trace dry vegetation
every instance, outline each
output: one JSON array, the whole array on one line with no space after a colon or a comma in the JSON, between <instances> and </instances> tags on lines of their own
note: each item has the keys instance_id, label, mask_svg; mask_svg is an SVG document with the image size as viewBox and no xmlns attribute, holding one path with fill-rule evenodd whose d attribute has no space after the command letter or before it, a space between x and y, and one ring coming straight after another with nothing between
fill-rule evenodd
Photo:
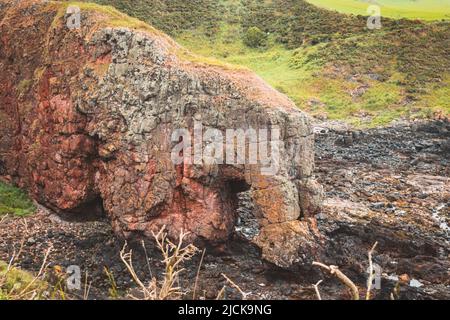
<instances>
[{"instance_id":1,"label":"dry vegetation","mask_svg":"<svg viewBox=\"0 0 450 320\"><path fill-rule=\"evenodd\" d=\"M174 300L188 298L203 300L207 298L197 294L198 281L201 276L201 271L205 250L203 250L197 271L194 283L186 285L182 278L185 264L191 261L193 257L201 252L194 244L183 244L188 233L182 231L178 237L178 241L174 242L168 238L167 233L164 226L159 232L152 234L157 248L161 255L165 271L155 275L149 262L148 269L151 276L147 281L139 277L133 265L133 252L126 243L119 254L136 286L136 288L124 294L120 293L112 273L105 267L105 275L110 282L109 297L113 299ZM88 299L91 285L88 281L87 272L84 281L84 288L82 296L72 292L66 292L66 276L63 271L49 268L49 259L52 248L48 248L43 257L40 270L34 275L18 268L16 262L22 253L23 241L18 250L14 252L9 262L0 262L0 300L82 299ZM361 296L359 287L336 266L324 264L320 262L314 262L313 265L317 266L338 279L349 289L353 300L359 300ZM225 280L225 284L216 296L217 300L226 299L225 293L227 288L234 290L245 300L251 297L251 292L245 292L236 282L229 278L225 273L220 274ZM372 257L377 245L377 243L368 251L369 271L365 293L365 299L369 300L373 298L371 294L374 277ZM318 286L324 281L321 280L313 286L318 300L323 300ZM145 244L141 243L148 261L149 261ZM8 217L4 215L0 220L0 225ZM391 296L392 300L396 295L397 286Z\"/></svg>"},{"instance_id":2,"label":"dry vegetation","mask_svg":"<svg viewBox=\"0 0 450 320\"><path fill-rule=\"evenodd\" d=\"M187 234L182 231L176 244L169 240L165 231L165 226L157 234L152 233L157 245L163 256L163 261L165 265L165 270L162 279L158 280L156 277L152 277L148 283L144 283L138 276L133 266L132 257L132 250L126 251L127 243L120 253L120 257L140 290L142 297L138 297L130 295L131 298L136 299L142 298L146 300L162 300L179 299L187 293L182 288L178 286L180 274L185 270L182 266L185 262L190 260L200 250L192 244L184 245L183 242Z\"/></svg>"},{"instance_id":3,"label":"dry vegetation","mask_svg":"<svg viewBox=\"0 0 450 320\"><path fill-rule=\"evenodd\" d=\"M35 276L30 273L22 270L20 270L16 265L16 260L21 255L23 246L23 241L18 250L15 250L11 258L8 263L0 261L0 300L32 300L49 298L54 295L45 279L48 258L52 249L50 247L44 255L42 264L40 269ZM0 226L7 217L8 216L3 216L0 221Z\"/></svg>"},{"instance_id":4,"label":"dry vegetation","mask_svg":"<svg viewBox=\"0 0 450 320\"><path fill-rule=\"evenodd\" d=\"M126 243L120 253L120 257L138 288L136 288L124 295L118 289L112 272L105 268L104 272L110 284L109 295L110 299L133 299L156 300L168 300L181 299L193 291L192 299L206 299L202 297L197 297L196 290L205 251L202 254L195 281L192 287L182 287L180 277L185 270L184 264L192 259L200 250L192 244L183 244L188 233L181 232L177 242L173 242L168 238L164 226L159 232L153 234L156 245L162 255L165 268L163 273L154 276L150 264L147 265L151 275L150 281L141 280L137 274L133 265L133 251L127 249ZM13 252L11 259L7 262L0 261L0 300L40 300L55 299L59 300L74 299L89 299L91 285L88 281L88 273L85 274L82 295L75 292L68 291L66 286L67 276L62 268L58 266L50 267L49 259L52 251L52 246L44 253L39 271L35 274L22 270L16 265L23 253L23 248L25 241L25 235L18 249ZM231 288L236 289L245 300L248 295L226 275L222 274ZM217 299L223 299L227 285L217 294ZM0 218L0 225L11 216L5 215ZM149 261L144 243L142 243L143 248L148 261ZM26 220L22 220L25 225Z\"/></svg>"},{"instance_id":5,"label":"dry vegetation","mask_svg":"<svg viewBox=\"0 0 450 320\"><path fill-rule=\"evenodd\" d=\"M352 300L360 300L360 291L356 284L340 270L337 266L331 265L327 265L320 262L313 262L313 265L321 268L326 271L331 275L335 277L341 281L349 290L351 294ZM373 254L378 244L377 241L373 246L368 252L368 261L369 265L368 272L367 285L365 297L365 300L371 300L372 298L371 292L373 287L373 282L375 279L374 267L372 259ZM323 300L320 293L319 286L323 281L322 279L315 284L313 286L318 300ZM399 283L391 294L391 299L394 300Z\"/></svg>"},{"instance_id":6,"label":"dry vegetation","mask_svg":"<svg viewBox=\"0 0 450 320\"><path fill-rule=\"evenodd\" d=\"M38 271L34 272L23 270L18 266L18 261L24 256L24 245L26 241L26 231L18 247L18 249L14 249L11 257L8 262L0 261L0 300L63 300L77 298L71 294L66 293L66 273L58 266L50 268L50 258L53 248L51 245L43 253L42 262ZM0 229L3 222L11 216L5 215L0 218ZM19 222L23 223L25 230L27 230L27 223L25 218Z\"/></svg>"},{"instance_id":7,"label":"dry vegetation","mask_svg":"<svg viewBox=\"0 0 450 320\"><path fill-rule=\"evenodd\" d=\"M148 267L152 278L147 282L141 280L134 269L132 259L132 250L127 250L127 243L119 254L122 260L137 286L139 294L128 294L128 297L133 299L156 300L167 300L180 299L186 296L190 289L180 287L180 276L185 270L182 265L190 260L201 251L192 244L185 245L184 240L188 234L181 230L177 244L168 239L165 226L157 233L153 233L153 237L159 250L163 257L163 262L165 266L165 272L159 277L153 276L150 266ZM245 292L232 280L226 275L221 273L230 287L238 291L244 301L251 294ZM196 291L201 268L205 251L203 250L192 291L192 299L197 299ZM218 293L216 299L223 299L227 284ZM204 297L198 297L198 299L204 300ZM142 244L142 245L146 253L145 245Z\"/></svg>"}]
</instances>

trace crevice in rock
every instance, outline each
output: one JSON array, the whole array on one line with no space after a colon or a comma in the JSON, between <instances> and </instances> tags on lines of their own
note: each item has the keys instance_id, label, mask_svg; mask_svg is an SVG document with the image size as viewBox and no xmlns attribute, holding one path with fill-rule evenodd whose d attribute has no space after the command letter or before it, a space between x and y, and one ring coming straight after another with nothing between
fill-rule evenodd
<instances>
[{"instance_id":1,"label":"crevice in rock","mask_svg":"<svg viewBox=\"0 0 450 320\"><path fill-rule=\"evenodd\" d=\"M96 196L96 197L79 205L79 206L67 212L62 212L58 214L63 220L71 222L79 222L96 221L100 221L105 219L106 215L103 205L103 201L100 196Z\"/></svg>"},{"instance_id":2,"label":"crevice in rock","mask_svg":"<svg viewBox=\"0 0 450 320\"><path fill-rule=\"evenodd\" d=\"M238 179L234 179L236 180L231 180L226 183L228 187L227 189L230 190L231 193L235 195L237 195L240 193L250 190L250 185L244 180Z\"/></svg>"},{"instance_id":3,"label":"crevice in rock","mask_svg":"<svg viewBox=\"0 0 450 320\"><path fill-rule=\"evenodd\" d=\"M241 195L247 193L250 189L250 185L249 185L243 180L237 179L233 179L235 180L230 180L225 183L225 190L227 190L229 205L232 209L234 213L238 213L239 209L240 208L241 208L243 204L242 205L240 198L243 196Z\"/></svg>"},{"instance_id":4,"label":"crevice in rock","mask_svg":"<svg viewBox=\"0 0 450 320\"><path fill-rule=\"evenodd\" d=\"M5 164L3 160L0 159L0 175L4 175L6 172Z\"/></svg>"},{"instance_id":5,"label":"crevice in rock","mask_svg":"<svg viewBox=\"0 0 450 320\"><path fill-rule=\"evenodd\" d=\"M255 215L255 206L252 197L250 187L245 181L237 180L231 182L230 187L231 192L234 196L235 205L236 219L234 230L236 234L239 237L250 241L259 234L260 227L259 222Z\"/></svg>"}]
</instances>

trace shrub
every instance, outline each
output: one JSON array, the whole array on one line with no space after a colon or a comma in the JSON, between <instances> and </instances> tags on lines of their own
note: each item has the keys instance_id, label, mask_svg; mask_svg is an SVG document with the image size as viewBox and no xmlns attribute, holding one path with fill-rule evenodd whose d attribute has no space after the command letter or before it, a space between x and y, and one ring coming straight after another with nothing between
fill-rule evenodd
<instances>
[{"instance_id":1,"label":"shrub","mask_svg":"<svg viewBox=\"0 0 450 320\"><path fill-rule=\"evenodd\" d=\"M243 41L248 47L255 48L261 47L266 45L267 41L267 35L257 27L250 27L245 34Z\"/></svg>"},{"instance_id":2,"label":"shrub","mask_svg":"<svg viewBox=\"0 0 450 320\"><path fill-rule=\"evenodd\" d=\"M188 233L180 232L178 243L174 243L168 240L164 225L157 234L152 233L157 245L163 256L163 261L166 267L162 279L158 280L157 278L152 276L152 279L148 283L144 283L137 275L132 262L132 250L126 252L126 242L120 254L121 259L131 275L134 281L138 286L144 300L164 300L181 299L186 293L178 286L179 282L179 274L186 270L182 266L184 262L188 261L198 253L199 249L192 244L184 245L183 243L184 239ZM138 299L132 295L131 298Z\"/></svg>"}]
</instances>

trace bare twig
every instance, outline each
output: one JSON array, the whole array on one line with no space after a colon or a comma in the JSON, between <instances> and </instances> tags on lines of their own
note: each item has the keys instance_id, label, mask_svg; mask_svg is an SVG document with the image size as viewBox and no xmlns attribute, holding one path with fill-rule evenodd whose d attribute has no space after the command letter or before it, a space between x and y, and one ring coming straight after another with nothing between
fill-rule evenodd
<instances>
[{"instance_id":1,"label":"bare twig","mask_svg":"<svg viewBox=\"0 0 450 320\"><path fill-rule=\"evenodd\" d=\"M313 262L313 265L318 266L322 268L328 270L326 271L331 271L331 267L328 266L322 263L318 262Z\"/></svg>"},{"instance_id":2,"label":"bare twig","mask_svg":"<svg viewBox=\"0 0 450 320\"><path fill-rule=\"evenodd\" d=\"M14 264L14 262L16 258L16 253L14 248L14 250L12 256L8 264L6 271L7 272L11 269Z\"/></svg>"},{"instance_id":3,"label":"bare twig","mask_svg":"<svg viewBox=\"0 0 450 320\"><path fill-rule=\"evenodd\" d=\"M234 288L238 290L238 291L241 295L243 300L246 300L248 296L251 293L246 293L234 282L223 273L220 274L234 287Z\"/></svg>"},{"instance_id":4,"label":"bare twig","mask_svg":"<svg viewBox=\"0 0 450 320\"><path fill-rule=\"evenodd\" d=\"M24 227L25 231L24 233L24 237L26 234L27 236L29 232L28 230L28 226L27 219L23 218L22 217L21 222Z\"/></svg>"},{"instance_id":5,"label":"bare twig","mask_svg":"<svg viewBox=\"0 0 450 320\"><path fill-rule=\"evenodd\" d=\"M16 258L19 259L23 251L24 246L26 241L25 238L25 236L23 236L20 244L19 249L16 255Z\"/></svg>"},{"instance_id":6,"label":"bare twig","mask_svg":"<svg viewBox=\"0 0 450 320\"><path fill-rule=\"evenodd\" d=\"M226 286L223 286L221 290L219 291L217 295L216 300L222 300L224 298L224 294L225 292Z\"/></svg>"},{"instance_id":7,"label":"bare twig","mask_svg":"<svg viewBox=\"0 0 450 320\"><path fill-rule=\"evenodd\" d=\"M369 276L367 281L367 285L366 300L369 300L370 298L370 293L372 288L372 284L374 279L373 268L372 255L378 244L378 242L375 242L375 243L368 253L369 267Z\"/></svg>"},{"instance_id":8,"label":"bare twig","mask_svg":"<svg viewBox=\"0 0 450 320\"><path fill-rule=\"evenodd\" d=\"M183 247L184 238L189 234L181 230L179 237L178 244L173 243L167 239L167 234L165 231L165 225L163 228L156 234L152 233L158 247L162 253L166 267L165 273L165 277L160 290L160 298L163 299L173 296L180 296L184 293L180 292L180 288L175 286L175 282L177 282L179 278L179 274L184 271L184 268L179 268L179 265L185 261L189 260L200 250L192 244Z\"/></svg>"},{"instance_id":9,"label":"bare twig","mask_svg":"<svg viewBox=\"0 0 450 320\"><path fill-rule=\"evenodd\" d=\"M125 265L132 277L136 284L140 287L143 292L145 297L147 296L149 297L153 295L151 291L149 291L147 286L144 285L137 275L133 266L132 259L132 249L128 252L126 252L127 243L125 242L124 246L120 252L120 257L122 261Z\"/></svg>"},{"instance_id":10,"label":"bare twig","mask_svg":"<svg viewBox=\"0 0 450 320\"><path fill-rule=\"evenodd\" d=\"M87 284L88 280L88 273L86 270L85 276L84 289L83 296L83 300L88 300L89 295L92 283L92 282L93 281L89 282L89 285Z\"/></svg>"},{"instance_id":11,"label":"bare twig","mask_svg":"<svg viewBox=\"0 0 450 320\"><path fill-rule=\"evenodd\" d=\"M353 300L359 300L359 291L357 287L345 274L341 272L337 266L333 266L333 265L328 266L322 263L318 262L313 262L313 265L318 266L326 270L332 275L336 277L345 285L351 290L352 294Z\"/></svg>"},{"instance_id":12,"label":"bare twig","mask_svg":"<svg viewBox=\"0 0 450 320\"><path fill-rule=\"evenodd\" d=\"M181 231L177 245L168 239L165 231L165 225L156 233L152 233L157 245L163 256L163 260L165 267L164 277L162 281L158 282L156 278L152 277L149 283L146 285L140 280L136 273L132 263L132 250L126 253L126 243L120 253L120 256L136 284L138 285L146 300L158 300L175 299L179 298L185 294L181 289L179 283L179 276L184 270L180 265L189 260L198 252L198 248L191 244L183 247L183 242L188 233Z\"/></svg>"},{"instance_id":13,"label":"bare twig","mask_svg":"<svg viewBox=\"0 0 450 320\"><path fill-rule=\"evenodd\" d=\"M195 281L193 292L193 300L197 299L196 298L196 293L198 282L200 272L206 250L205 248L202 253L202 254L197 271Z\"/></svg>"},{"instance_id":14,"label":"bare twig","mask_svg":"<svg viewBox=\"0 0 450 320\"><path fill-rule=\"evenodd\" d=\"M41 277L48 266L47 263L48 258L53 248L51 245L47 250L44 256L44 258L42 264L38 273L27 285L16 297L20 299L21 297L30 293L29 291L30 289L37 280Z\"/></svg>"},{"instance_id":15,"label":"bare twig","mask_svg":"<svg viewBox=\"0 0 450 320\"><path fill-rule=\"evenodd\" d=\"M317 300L322 300L320 293L319 288L318 289L319 285L324 281L322 280L319 281L315 284L313 286L315 290L317 298L319 299Z\"/></svg>"},{"instance_id":16,"label":"bare twig","mask_svg":"<svg viewBox=\"0 0 450 320\"><path fill-rule=\"evenodd\" d=\"M147 269L148 267L149 273L151 278L153 278L153 275L152 270L150 264L149 258L146 248L144 241L143 239L141 242L142 247L143 247L146 259Z\"/></svg>"},{"instance_id":17,"label":"bare twig","mask_svg":"<svg viewBox=\"0 0 450 320\"><path fill-rule=\"evenodd\" d=\"M9 216L9 214L5 214L7 215L3 215L0 219L0 224L2 224Z\"/></svg>"}]
</instances>

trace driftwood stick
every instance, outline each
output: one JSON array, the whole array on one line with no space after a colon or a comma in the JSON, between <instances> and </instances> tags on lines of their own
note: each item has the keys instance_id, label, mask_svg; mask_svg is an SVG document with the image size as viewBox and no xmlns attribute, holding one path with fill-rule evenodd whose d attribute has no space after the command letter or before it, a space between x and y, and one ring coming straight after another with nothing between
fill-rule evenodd
<instances>
[{"instance_id":1,"label":"driftwood stick","mask_svg":"<svg viewBox=\"0 0 450 320\"><path fill-rule=\"evenodd\" d=\"M320 292L318 286L319 288L319 285L324 281L322 280L319 281L315 284L313 286L315 290L317 298L319 299L317 300L322 300Z\"/></svg>"},{"instance_id":2,"label":"driftwood stick","mask_svg":"<svg viewBox=\"0 0 450 320\"><path fill-rule=\"evenodd\" d=\"M351 290L353 298L353 300L359 300L359 291L357 287L345 274L341 272L337 266L333 266L333 265L328 266L322 263L318 262L313 262L313 265L318 266L326 270L332 275L336 277L345 285Z\"/></svg>"},{"instance_id":3,"label":"driftwood stick","mask_svg":"<svg viewBox=\"0 0 450 320\"><path fill-rule=\"evenodd\" d=\"M376 248L378 244L376 241L372 248L368 251L369 269L369 276L367 281L367 285L366 300L369 300L370 298L370 293L371 291L374 278L374 276L373 271L374 273L373 266L372 257L373 253Z\"/></svg>"},{"instance_id":4,"label":"driftwood stick","mask_svg":"<svg viewBox=\"0 0 450 320\"><path fill-rule=\"evenodd\" d=\"M234 288L238 290L238 291L241 295L243 299L243 300L247 300L249 293L244 292L240 287L227 276L223 273L220 274L234 287Z\"/></svg>"}]
</instances>

